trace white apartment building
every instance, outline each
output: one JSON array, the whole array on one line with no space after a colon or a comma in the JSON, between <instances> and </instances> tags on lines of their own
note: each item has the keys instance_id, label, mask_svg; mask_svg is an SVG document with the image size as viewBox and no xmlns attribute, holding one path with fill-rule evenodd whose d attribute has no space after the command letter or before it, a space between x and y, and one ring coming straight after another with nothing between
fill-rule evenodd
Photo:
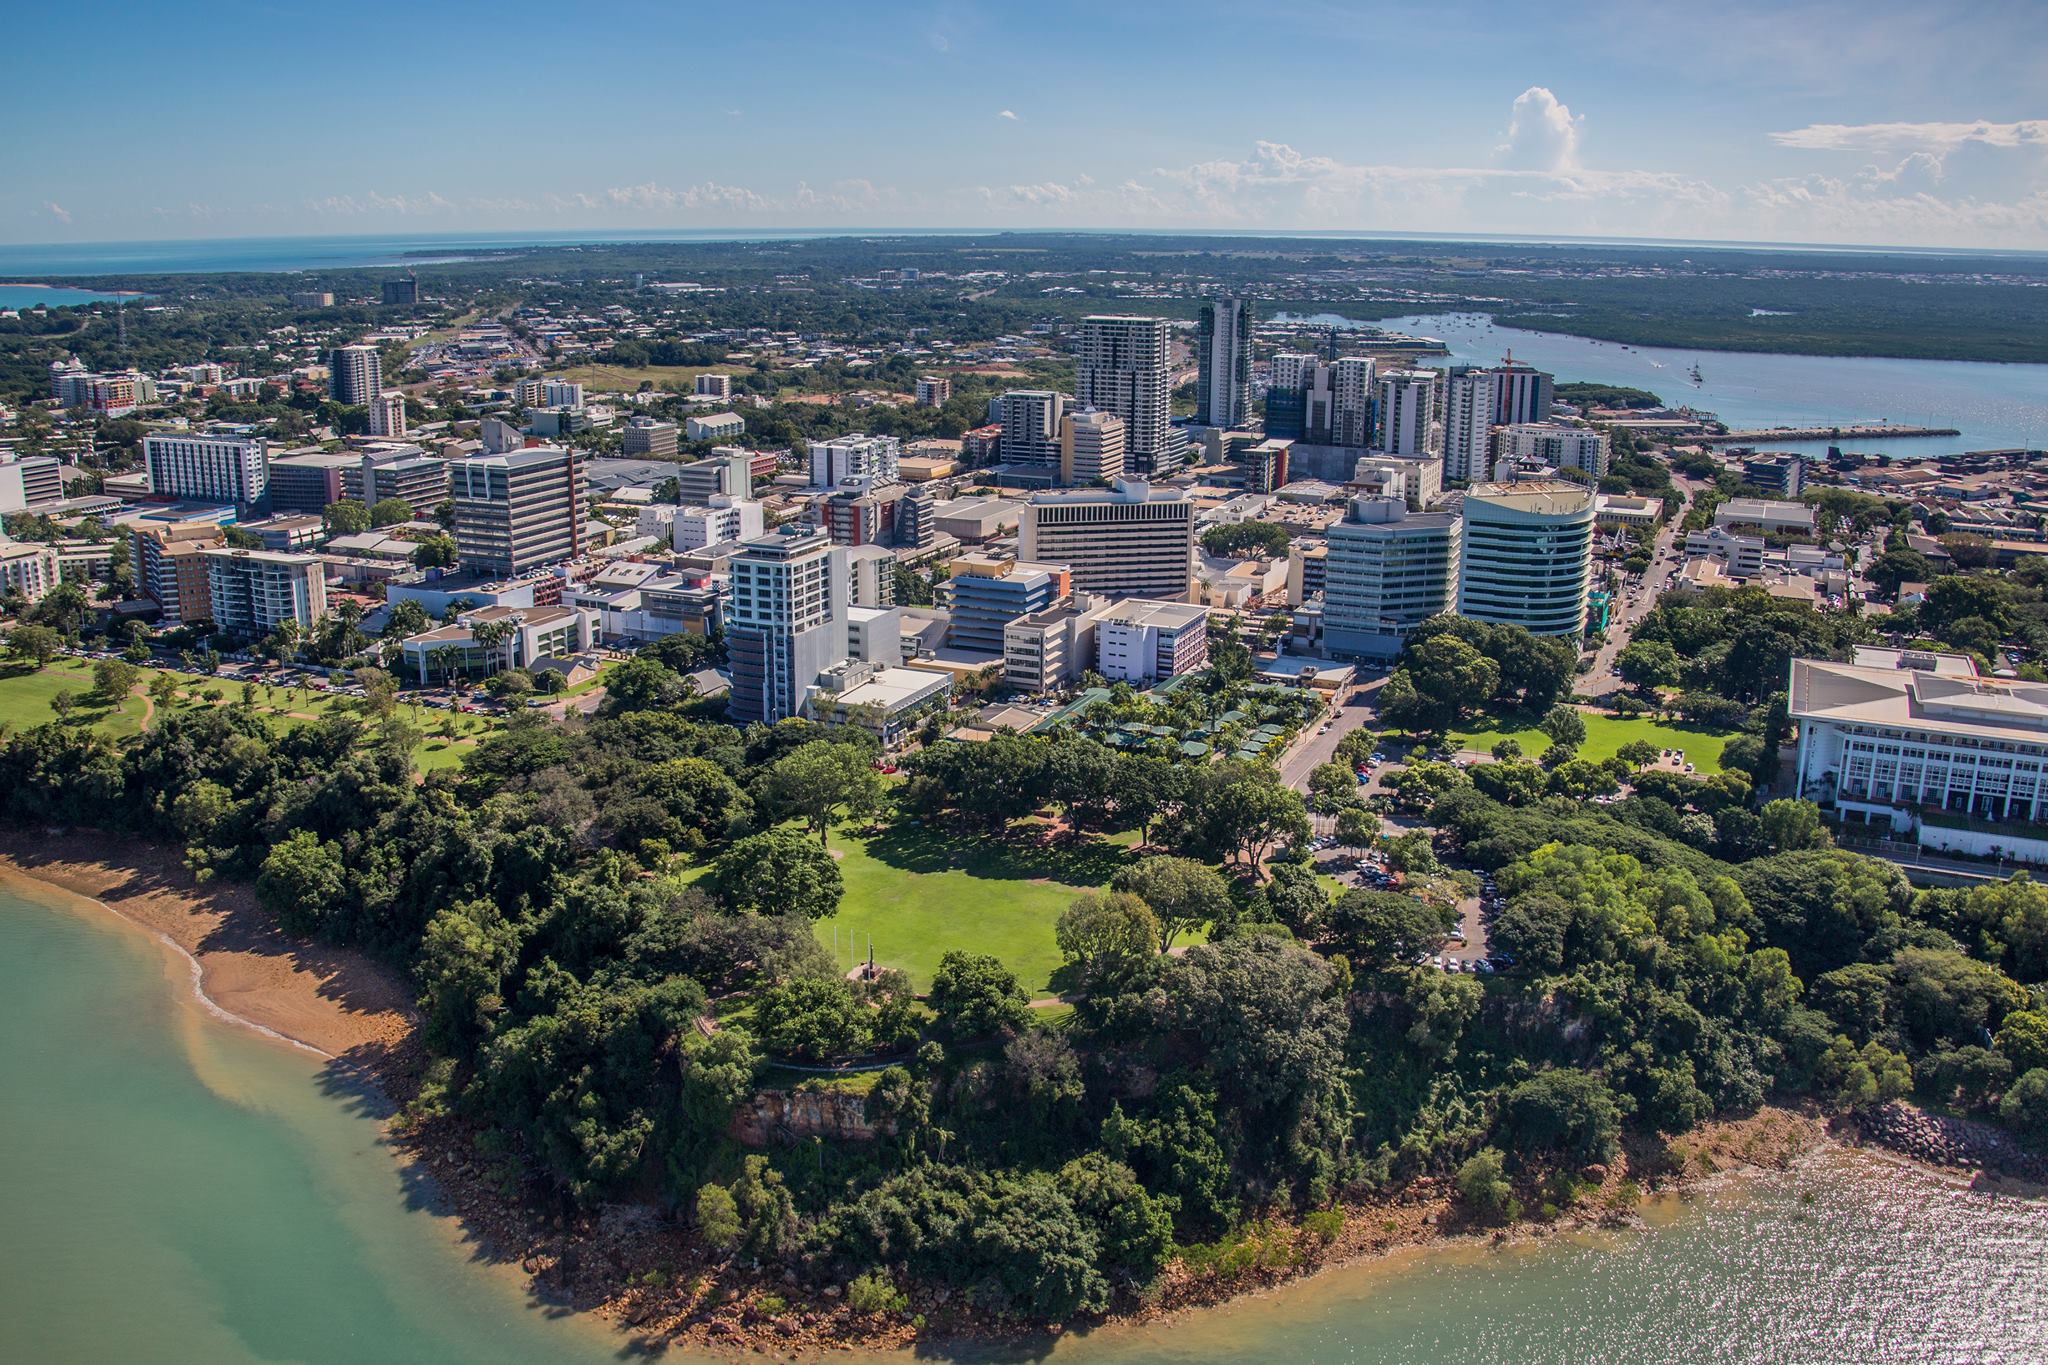
<instances>
[{"instance_id":1,"label":"white apartment building","mask_svg":"<svg viewBox=\"0 0 2048 1365\"><path fill-rule=\"evenodd\" d=\"M1171 326L1170 319L1119 315L1094 315L1083 320L1079 337L1075 399L1080 406L1108 411L1124 421L1126 429L1126 460L1129 467L1140 475L1155 472L1170 458Z\"/></svg>"},{"instance_id":2,"label":"white apartment building","mask_svg":"<svg viewBox=\"0 0 2048 1365\"><path fill-rule=\"evenodd\" d=\"M951 382L948 376L919 376L915 384L914 402L916 406L937 408L945 406L951 396Z\"/></svg>"},{"instance_id":3,"label":"white apartment building","mask_svg":"<svg viewBox=\"0 0 2048 1365\"><path fill-rule=\"evenodd\" d=\"M1457 612L1482 621L1521 625L1535 634L1575 637L1583 632L1586 620L1595 516L1593 489L1576 483L1533 481L1508 484L1479 484L1467 490L1462 501L1463 523Z\"/></svg>"},{"instance_id":4,"label":"white apartment building","mask_svg":"<svg viewBox=\"0 0 2048 1365\"><path fill-rule=\"evenodd\" d=\"M1595 482L1607 475L1610 458L1610 440L1607 434L1593 429L1548 422L1504 424L1495 434L1495 456L1501 460L1522 461L1533 460L1559 470L1568 469L1582 472Z\"/></svg>"},{"instance_id":5,"label":"white apartment building","mask_svg":"<svg viewBox=\"0 0 2048 1365\"><path fill-rule=\"evenodd\" d=\"M1403 498L1412 510L1424 510L1441 496L1444 476L1444 461L1426 457L1409 457L1372 453L1358 459L1354 465L1351 482L1365 487L1368 492L1383 496L1397 496Z\"/></svg>"},{"instance_id":6,"label":"white apartment building","mask_svg":"<svg viewBox=\"0 0 2048 1365\"><path fill-rule=\"evenodd\" d=\"M728 374L702 374L697 376L694 385L694 394L699 397L706 397L721 400L729 400L733 394L732 377Z\"/></svg>"},{"instance_id":7,"label":"white apartment building","mask_svg":"<svg viewBox=\"0 0 2048 1365\"><path fill-rule=\"evenodd\" d=\"M1111 604L1092 613L1096 618L1096 667L1105 679L1143 684L1164 680L1204 667L1208 659L1206 610L1200 606L1171 602L1129 600Z\"/></svg>"},{"instance_id":8,"label":"white apartment building","mask_svg":"<svg viewBox=\"0 0 2048 1365\"><path fill-rule=\"evenodd\" d=\"M999 400L998 411L1002 432L1000 450L1004 463L1037 467L1053 467L1060 464L1063 420L1071 401L1065 394L1040 390L1007 391Z\"/></svg>"},{"instance_id":9,"label":"white apartment building","mask_svg":"<svg viewBox=\"0 0 2048 1365\"><path fill-rule=\"evenodd\" d=\"M1377 387L1379 449L1391 454L1414 457L1434 455L1440 447L1439 430L1435 421L1437 374L1434 370L1393 370L1379 376Z\"/></svg>"},{"instance_id":10,"label":"white apartment building","mask_svg":"<svg viewBox=\"0 0 2048 1365\"><path fill-rule=\"evenodd\" d=\"M60 571L57 551L46 544L16 541L0 534L0 593L15 593L31 604L37 602L60 582Z\"/></svg>"},{"instance_id":11,"label":"white apartment building","mask_svg":"<svg viewBox=\"0 0 2048 1365\"><path fill-rule=\"evenodd\" d=\"M1121 419L1106 412L1085 410L1064 416L1060 427L1059 450L1060 483L1069 486L1116 480L1124 475L1126 462L1126 428Z\"/></svg>"},{"instance_id":12,"label":"white apartment building","mask_svg":"<svg viewBox=\"0 0 2048 1365\"><path fill-rule=\"evenodd\" d=\"M732 594L727 634L732 683L729 708L737 721L771 723L804 713L819 677L846 662L850 655L848 619L846 552L833 546L825 532L791 523L745 544L729 563Z\"/></svg>"},{"instance_id":13,"label":"white apartment building","mask_svg":"<svg viewBox=\"0 0 2048 1365\"><path fill-rule=\"evenodd\" d=\"M217 628L253 637L267 634L287 619L309 630L327 613L325 563L314 555L218 547L199 551L207 566L211 604L211 618Z\"/></svg>"},{"instance_id":14,"label":"white apartment building","mask_svg":"<svg viewBox=\"0 0 2048 1365\"><path fill-rule=\"evenodd\" d=\"M350 405L367 405L381 394L381 357L375 345L359 343L335 348L330 354L329 392L335 401Z\"/></svg>"},{"instance_id":15,"label":"white apartment building","mask_svg":"<svg viewBox=\"0 0 2048 1365\"><path fill-rule=\"evenodd\" d=\"M393 390L381 393L369 403L369 426L371 435L399 439L407 435L407 420L404 395L401 391Z\"/></svg>"},{"instance_id":16,"label":"white apartment building","mask_svg":"<svg viewBox=\"0 0 2048 1365\"><path fill-rule=\"evenodd\" d=\"M1269 388L1288 390L1298 390L1306 386L1309 377L1319 359L1314 354L1281 352L1275 354L1269 363Z\"/></svg>"},{"instance_id":17,"label":"white apartment building","mask_svg":"<svg viewBox=\"0 0 2048 1365\"><path fill-rule=\"evenodd\" d=\"M1472 367L1453 367L1444 381L1444 415L1443 428L1444 478L1464 482L1484 481L1491 467L1491 442L1497 403L1497 378L1493 371Z\"/></svg>"},{"instance_id":18,"label":"white apartment building","mask_svg":"<svg viewBox=\"0 0 2048 1365\"><path fill-rule=\"evenodd\" d=\"M1798 735L1794 796L1813 801L1847 821L1865 822L1885 837L1912 838L1923 847L1977 856L1999 856L2048 865L2048 722L2048 684L1981 677L1969 656L1859 646L1848 664L1797 658L1790 665L1788 704Z\"/></svg>"},{"instance_id":19,"label":"white apartment building","mask_svg":"<svg viewBox=\"0 0 2048 1365\"><path fill-rule=\"evenodd\" d=\"M1200 313L1197 352L1197 396L1195 420L1198 425L1227 429L1243 429L1251 421L1251 337L1253 318L1249 301L1235 298L1220 298L1203 303Z\"/></svg>"},{"instance_id":20,"label":"white apartment building","mask_svg":"<svg viewBox=\"0 0 2048 1365\"><path fill-rule=\"evenodd\" d=\"M816 488L859 487L872 488L899 482L900 441L897 437L855 434L814 442L810 446L810 482Z\"/></svg>"},{"instance_id":21,"label":"white apartment building","mask_svg":"<svg viewBox=\"0 0 2048 1365\"><path fill-rule=\"evenodd\" d=\"M549 378L541 384L541 400L539 407L579 409L584 406L584 387L581 383Z\"/></svg>"},{"instance_id":22,"label":"white apartment building","mask_svg":"<svg viewBox=\"0 0 2048 1365\"><path fill-rule=\"evenodd\" d=\"M1413 630L1427 619L1451 611L1457 599L1463 527L1456 513L1411 513L1402 498L1354 498L1343 520L1329 527L1322 561L1323 633L1328 652L1349 657L1390 658L1400 653Z\"/></svg>"},{"instance_id":23,"label":"white apartment building","mask_svg":"<svg viewBox=\"0 0 2048 1365\"><path fill-rule=\"evenodd\" d=\"M205 501L231 502L241 509L261 508L266 502L268 491L268 448L261 437L232 434L184 433L150 433L144 437L144 456L152 491L169 497Z\"/></svg>"},{"instance_id":24,"label":"white apartment building","mask_svg":"<svg viewBox=\"0 0 2048 1365\"><path fill-rule=\"evenodd\" d=\"M727 412L686 417L684 425L686 439L692 442L734 440L744 436L746 428L744 418L735 413Z\"/></svg>"},{"instance_id":25,"label":"white apartment building","mask_svg":"<svg viewBox=\"0 0 2048 1365\"><path fill-rule=\"evenodd\" d=\"M1019 523L1019 558L1031 562L1069 565L1075 591L1113 597L1139 597L1165 601L1186 600L1192 587L1195 505L1179 490L1155 489L1142 479L1121 478L1109 488L1035 493L1022 510Z\"/></svg>"},{"instance_id":26,"label":"white apartment building","mask_svg":"<svg viewBox=\"0 0 2048 1365\"><path fill-rule=\"evenodd\" d=\"M712 496L706 506L684 506L675 508L670 528L672 548L680 552L693 551L724 542L753 539L763 533L765 523L763 505L757 501L720 494Z\"/></svg>"}]
</instances>

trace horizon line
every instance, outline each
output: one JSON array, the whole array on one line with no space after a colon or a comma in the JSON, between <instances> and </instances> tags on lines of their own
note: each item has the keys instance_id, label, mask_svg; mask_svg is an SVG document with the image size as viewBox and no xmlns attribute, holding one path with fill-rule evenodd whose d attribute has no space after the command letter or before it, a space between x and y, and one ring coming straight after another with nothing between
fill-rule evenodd
<instances>
[{"instance_id":1,"label":"horizon line","mask_svg":"<svg viewBox=\"0 0 2048 1365\"><path fill-rule=\"evenodd\" d=\"M2048 248L1939 246L1897 244L1542 233L1531 234L1352 228L1302 228L1050 226L778 226L509 229L262 234L148 238L98 238L63 241L0 242L0 252L265 242L432 240L506 238L509 245L612 245L655 244L678 236L803 236L824 240L878 236L972 237L985 236L1168 236L1238 238L1260 240L1404 241L1539 246L1632 246L1647 249L1761 250L1774 252L1895 253L1930 256L2048 257Z\"/></svg>"}]
</instances>

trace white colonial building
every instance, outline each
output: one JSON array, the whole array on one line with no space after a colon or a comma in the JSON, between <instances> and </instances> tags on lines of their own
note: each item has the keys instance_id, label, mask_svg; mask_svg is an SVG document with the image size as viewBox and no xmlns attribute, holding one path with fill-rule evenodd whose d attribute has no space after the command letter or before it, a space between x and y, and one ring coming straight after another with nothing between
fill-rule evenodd
<instances>
[{"instance_id":1,"label":"white colonial building","mask_svg":"<svg viewBox=\"0 0 2048 1365\"><path fill-rule=\"evenodd\" d=\"M1794 793L1851 822L1867 823L1882 837L1912 837L1928 848L2048 864L2048 860L2048 720L2048 684L1982 677L1968 656L1870 647L1857 649L1850 663L1800 659L1790 664L1789 711L1799 730Z\"/></svg>"}]
</instances>

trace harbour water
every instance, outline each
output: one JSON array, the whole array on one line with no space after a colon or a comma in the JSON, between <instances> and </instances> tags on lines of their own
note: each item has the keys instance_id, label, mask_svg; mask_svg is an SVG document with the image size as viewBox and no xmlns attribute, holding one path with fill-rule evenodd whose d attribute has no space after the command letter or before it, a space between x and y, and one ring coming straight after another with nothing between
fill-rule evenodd
<instances>
[{"instance_id":1,"label":"harbour water","mask_svg":"<svg viewBox=\"0 0 2048 1365\"><path fill-rule=\"evenodd\" d=\"M1885 421L1901 425L1957 428L1957 438L1846 439L1844 449L1903 458L2009 447L2048 448L2048 365L1795 355L1629 346L1561 334L1496 326L1485 313L1408 315L1361 324L1332 313L1292 319L1336 326L1373 326L1441 339L1454 363L1495 364L1506 354L1554 374L1560 382L1596 382L1648 389L1668 403L1711 411L1732 428L1803 427ZM1824 453L1827 443L1762 442L1766 448ZM1695 387L1688 373L1697 364L1703 381Z\"/></svg>"},{"instance_id":2,"label":"harbour water","mask_svg":"<svg viewBox=\"0 0 2048 1365\"><path fill-rule=\"evenodd\" d=\"M92 904L10 878L0 884L0 1190L0 1360L59 1364L239 1365L286 1361L323 1365L580 1365L637 1355L625 1338L528 1302L515 1271L480 1263L428 1189L406 1178L379 1137L380 1103L318 1058L222 1021L196 1003L187 962ZM1040 1350L924 1349L917 1358L1018 1361L1044 1354L1066 1365L1190 1365L1194 1362L1559 1361L1811 1362L2030 1361L2048 1357L2048 1205L1977 1195L1947 1181L1859 1157L1834 1154L1782 1176L1753 1177L1651 1207L1648 1227L1495 1249L1479 1246L1403 1254L1163 1325L1072 1334Z\"/></svg>"}]
</instances>

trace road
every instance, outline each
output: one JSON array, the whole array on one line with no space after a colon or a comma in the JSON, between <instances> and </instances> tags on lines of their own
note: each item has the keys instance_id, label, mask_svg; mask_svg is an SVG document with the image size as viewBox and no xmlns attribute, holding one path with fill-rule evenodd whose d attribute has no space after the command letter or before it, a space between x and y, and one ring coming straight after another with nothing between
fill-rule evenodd
<instances>
[{"instance_id":1,"label":"road","mask_svg":"<svg viewBox=\"0 0 2048 1365\"><path fill-rule=\"evenodd\" d=\"M1686 510L1683 506L1661 528L1653 544L1651 565L1645 572L1642 585L1636 589L1632 605L1625 590L1615 606L1604 641L1589 672L1581 677L1575 690L1586 696L1602 696L1624 686L1610 674L1617 656L1631 640L1633 628L1656 606L1659 597L1676 575L1679 561L1672 553L1682 535L1680 528ZM1674 483L1686 495L1688 507L1697 486L1674 476Z\"/></svg>"},{"instance_id":2,"label":"road","mask_svg":"<svg viewBox=\"0 0 2048 1365\"><path fill-rule=\"evenodd\" d=\"M1346 704L1337 709L1329 731L1321 733L1311 730L1282 761L1281 774L1286 785L1298 791L1306 791L1309 774L1319 764L1330 761L1340 741L1348 734L1369 724L1377 716L1376 699L1378 690L1385 682L1384 674L1360 685Z\"/></svg>"}]
</instances>

